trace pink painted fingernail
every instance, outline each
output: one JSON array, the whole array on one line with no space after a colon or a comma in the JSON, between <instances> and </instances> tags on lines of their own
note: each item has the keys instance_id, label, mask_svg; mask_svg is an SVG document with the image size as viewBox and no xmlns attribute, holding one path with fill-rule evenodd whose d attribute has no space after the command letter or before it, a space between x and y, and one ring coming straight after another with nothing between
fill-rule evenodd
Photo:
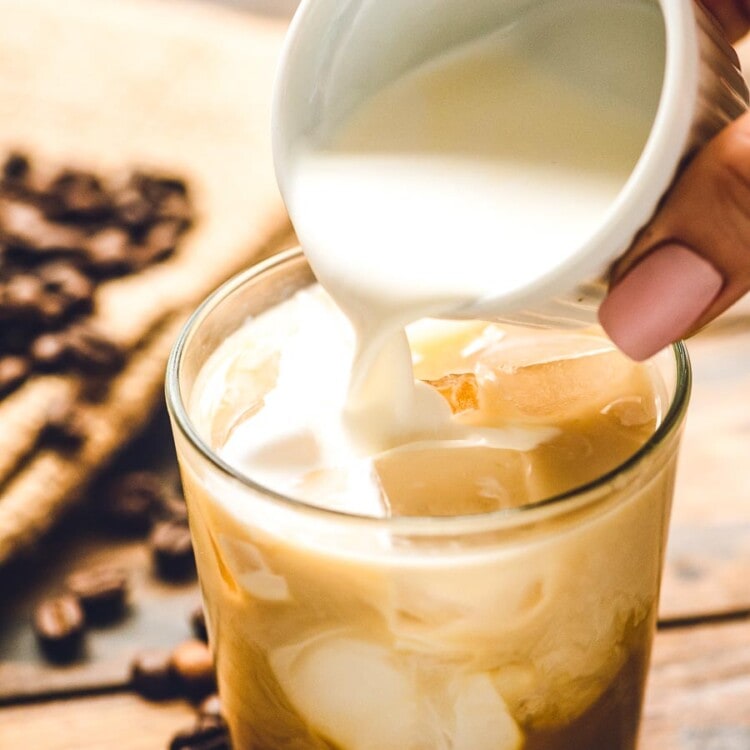
<instances>
[{"instance_id":1,"label":"pink painted fingernail","mask_svg":"<svg viewBox=\"0 0 750 750\"><path fill-rule=\"evenodd\" d=\"M615 285L599 308L600 323L614 343L634 360L643 360L655 354L669 344L680 339L690 330L716 298L724 283L723 277L711 263L684 246L671 244L659 248L644 257Z\"/></svg>"}]
</instances>

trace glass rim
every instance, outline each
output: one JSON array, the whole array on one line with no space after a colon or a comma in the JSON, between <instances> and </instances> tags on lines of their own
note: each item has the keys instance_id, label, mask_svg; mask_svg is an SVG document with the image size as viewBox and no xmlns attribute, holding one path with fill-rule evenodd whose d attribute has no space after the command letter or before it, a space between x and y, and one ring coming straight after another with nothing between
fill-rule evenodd
<instances>
[{"instance_id":1,"label":"glass rim","mask_svg":"<svg viewBox=\"0 0 750 750\"><path fill-rule=\"evenodd\" d=\"M587 483L529 504L480 513L454 516L399 516L377 517L320 506L284 494L258 483L219 456L197 431L183 401L180 385L181 366L192 334L217 306L239 289L270 270L304 258L301 247L295 247L277 254L255 264L227 280L206 298L185 322L171 351L167 365L165 385L167 407L173 422L194 450L225 477L252 491L300 512L318 514L329 519L383 526L403 533L412 530L439 533L446 527L452 528L458 525L482 525L493 522L531 521L536 512L547 509L564 509L576 500L596 499L598 492L605 489L622 476L632 474L637 467L669 439L681 425L687 408L692 384L692 376L687 348L681 340L669 346L673 355L677 373L674 395L666 414L655 431L633 455L610 470Z\"/></svg>"}]
</instances>

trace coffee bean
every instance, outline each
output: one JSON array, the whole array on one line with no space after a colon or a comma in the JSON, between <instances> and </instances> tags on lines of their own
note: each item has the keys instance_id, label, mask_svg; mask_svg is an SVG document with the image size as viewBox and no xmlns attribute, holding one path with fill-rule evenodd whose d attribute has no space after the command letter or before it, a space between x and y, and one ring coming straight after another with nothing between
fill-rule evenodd
<instances>
[{"instance_id":1,"label":"coffee bean","mask_svg":"<svg viewBox=\"0 0 750 750\"><path fill-rule=\"evenodd\" d=\"M141 192L134 187L130 186L123 189L115 195L115 211L120 222L130 229L137 229L151 222L154 216L154 209L152 204L143 196Z\"/></svg>"},{"instance_id":2,"label":"coffee bean","mask_svg":"<svg viewBox=\"0 0 750 750\"><path fill-rule=\"evenodd\" d=\"M61 319L68 309L69 305L65 299L58 295L48 292L43 282L38 276L27 273L15 273L0 288L0 318L17 322L29 322L37 324L42 327L48 327Z\"/></svg>"},{"instance_id":3,"label":"coffee bean","mask_svg":"<svg viewBox=\"0 0 750 750\"><path fill-rule=\"evenodd\" d=\"M133 472L120 478L110 487L108 496L104 506L104 513L115 529L129 533L142 534L150 529L154 516L159 513L161 499L165 490L162 482L156 475L149 472Z\"/></svg>"},{"instance_id":4,"label":"coffee bean","mask_svg":"<svg viewBox=\"0 0 750 750\"><path fill-rule=\"evenodd\" d=\"M80 571L69 576L66 581L66 585L71 594L77 596L83 607L88 621L100 623L112 621L121 618L125 610L128 590L128 577L122 570L108 567L99 567Z\"/></svg>"},{"instance_id":5,"label":"coffee bean","mask_svg":"<svg viewBox=\"0 0 750 750\"><path fill-rule=\"evenodd\" d=\"M186 744L170 744L170 748L174 747L178 747L184 750L232 750L232 746L229 737L228 732L220 735L204 739L192 740L190 732L188 731L175 736L172 743L188 743Z\"/></svg>"},{"instance_id":6,"label":"coffee bean","mask_svg":"<svg viewBox=\"0 0 750 750\"><path fill-rule=\"evenodd\" d=\"M24 154L20 152L11 152L3 165L2 170L3 178L7 181L17 182L22 181L26 178L30 170L30 162L28 157Z\"/></svg>"},{"instance_id":7,"label":"coffee bean","mask_svg":"<svg viewBox=\"0 0 750 750\"><path fill-rule=\"evenodd\" d=\"M62 300L65 312L78 314L90 312L93 306L93 298L94 286L90 279L70 262L59 261L42 265L37 271L45 293L49 296L53 296Z\"/></svg>"},{"instance_id":8,"label":"coffee bean","mask_svg":"<svg viewBox=\"0 0 750 750\"><path fill-rule=\"evenodd\" d=\"M14 275L0 287L0 318L16 320L39 320L42 316L41 304L44 292L42 283L39 278L30 274L20 273Z\"/></svg>"},{"instance_id":9,"label":"coffee bean","mask_svg":"<svg viewBox=\"0 0 750 750\"><path fill-rule=\"evenodd\" d=\"M156 570L161 577L167 580L181 580L193 575L195 571L195 565L191 537L187 523L172 520L159 522L155 527L149 539Z\"/></svg>"},{"instance_id":10,"label":"coffee bean","mask_svg":"<svg viewBox=\"0 0 750 750\"><path fill-rule=\"evenodd\" d=\"M30 354L37 368L44 371L54 371L62 369L70 361L70 352L66 337L61 333L46 333L35 339L31 345Z\"/></svg>"},{"instance_id":11,"label":"coffee bean","mask_svg":"<svg viewBox=\"0 0 750 750\"><path fill-rule=\"evenodd\" d=\"M138 248L137 255L140 264L144 266L165 260L173 254L177 246L182 230L181 222L169 219L157 223L150 228L146 235L144 244Z\"/></svg>"},{"instance_id":12,"label":"coffee bean","mask_svg":"<svg viewBox=\"0 0 750 750\"><path fill-rule=\"evenodd\" d=\"M0 203L0 225L3 237L6 243L35 248L39 237L44 233L47 224L41 211L36 207L20 201L6 200Z\"/></svg>"},{"instance_id":13,"label":"coffee bean","mask_svg":"<svg viewBox=\"0 0 750 750\"><path fill-rule=\"evenodd\" d=\"M68 303L64 298L56 294L51 294L45 292L40 300L38 309L40 322L43 327L48 328L57 326L66 315L68 311Z\"/></svg>"},{"instance_id":14,"label":"coffee bean","mask_svg":"<svg viewBox=\"0 0 750 750\"><path fill-rule=\"evenodd\" d=\"M184 641L172 651L172 666L181 683L186 694L193 698L204 696L216 689L214 666L212 657L208 646L201 641L195 640Z\"/></svg>"},{"instance_id":15,"label":"coffee bean","mask_svg":"<svg viewBox=\"0 0 750 750\"><path fill-rule=\"evenodd\" d=\"M153 173L149 174L141 172L136 172L131 176L130 185L137 190L147 200L155 206L173 194L177 194L183 196L187 196L187 186L184 180L178 177L169 175L161 175Z\"/></svg>"},{"instance_id":16,"label":"coffee bean","mask_svg":"<svg viewBox=\"0 0 750 750\"><path fill-rule=\"evenodd\" d=\"M50 659L63 661L71 659L78 653L82 640L85 622L84 613L77 599L70 595L64 595L41 603L35 611L33 620L35 632L39 643Z\"/></svg>"},{"instance_id":17,"label":"coffee bean","mask_svg":"<svg viewBox=\"0 0 750 750\"><path fill-rule=\"evenodd\" d=\"M180 231L183 231L193 223L194 219L193 210L185 194L173 192L160 201L156 209L157 216L161 219L171 219L176 221Z\"/></svg>"},{"instance_id":18,"label":"coffee bean","mask_svg":"<svg viewBox=\"0 0 750 750\"><path fill-rule=\"evenodd\" d=\"M202 604L198 604L192 611L190 615L190 622L191 628L196 638L205 643L208 641L208 637L206 621L204 608Z\"/></svg>"},{"instance_id":19,"label":"coffee bean","mask_svg":"<svg viewBox=\"0 0 750 750\"><path fill-rule=\"evenodd\" d=\"M212 716L200 716L193 726L175 734L169 746L169 750L231 750L231 745L226 724L221 718Z\"/></svg>"},{"instance_id":20,"label":"coffee bean","mask_svg":"<svg viewBox=\"0 0 750 750\"><path fill-rule=\"evenodd\" d=\"M0 234L7 245L11 246L22 253L67 254L80 255L83 244L83 236L80 230L74 227L62 226L48 221L40 209L23 201L3 199L0 203Z\"/></svg>"},{"instance_id":21,"label":"coffee bean","mask_svg":"<svg viewBox=\"0 0 750 750\"><path fill-rule=\"evenodd\" d=\"M64 333L72 361L76 367L86 374L110 374L120 369L124 363L125 357L124 350L117 344L92 326L87 324L81 324L71 327Z\"/></svg>"},{"instance_id":22,"label":"coffee bean","mask_svg":"<svg viewBox=\"0 0 750 750\"><path fill-rule=\"evenodd\" d=\"M172 668L170 652L165 650L151 650L138 653L131 662L130 674L131 684L134 690L144 697L153 700L161 700L175 696L177 692L178 684Z\"/></svg>"},{"instance_id":23,"label":"coffee bean","mask_svg":"<svg viewBox=\"0 0 750 750\"><path fill-rule=\"evenodd\" d=\"M160 520L169 520L187 523L188 517L187 506L183 498L164 486L163 492L159 499L157 515Z\"/></svg>"},{"instance_id":24,"label":"coffee bean","mask_svg":"<svg viewBox=\"0 0 750 750\"><path fill-rule=\"evenodd\" d=\"M91 173L82 170L66 169L49 185L45 213L51 218L62 220L89 220L106 218L112 212L112 204L98 177Z\"/></svg>"},{"instance_id":25,"label":"coffee bean","mask_svg":"<svg viewBox=\"0 0 750 750\"><path fill-rule=\"evenodd\" d=\"M115 227L108 227L91 236L86 243L89 271L98 276L114 276L127 273L133 269L133 261L131 251L130 239L128 235L123 229Z\"/></svg>"},{"instance_id":26,"label":"coffee bean","mask_svg":"<svg viewBox=\"0 0 750 750\"><path fill-rule=\"evenodd\" d=\"M41 442L60 450L74 450L80 447L88 437L88 424L81 409L76 405L62 401L52 404L47 414L47 420L41 435Z\"/></svg>"},{"instance_id":27,"label":"coffee bean","mask_svg":"<svg viewBox=\"0 0 750 750\"><path fill-rule=\"evenodd\" d=\"M223 711L221 700L218 694L211 694L201 702L198 708L199 716L222 717Z\"/></svg>"},{"instance_id":28,"label":"coffee bean","mask_svg":"<svg viewBox=\"0 0 750 750\"><path fill-rule=\"evenodd\" d=\"M28 358L17 355L5 355L0 357L0 398L8 394L20 386L30 374L31 367Z\"/></svg>"}]
</instances>

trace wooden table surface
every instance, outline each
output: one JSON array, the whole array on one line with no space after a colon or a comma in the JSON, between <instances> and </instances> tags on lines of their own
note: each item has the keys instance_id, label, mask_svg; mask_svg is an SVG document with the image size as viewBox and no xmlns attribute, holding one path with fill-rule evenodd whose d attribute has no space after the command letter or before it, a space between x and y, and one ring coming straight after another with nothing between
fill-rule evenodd
<instances>
[{"instance_id":1,"label":"wooden table surface","mask_svg":"<svg viewBox=\"0 0 750 750\"><path fill-rule=\"evenodd\" d=\"M151 573L151 564L144 544L103 533L96 510L104 491L98 486L35 555L0 571L0 749L59 750L156 750L166 747L173 732L192 721L193 709L183 701L148 703L128 689L128 665L133 653L146 647L173 645L189 635L187 614L199 597L195 580L179 585L159 584ZM656 638L640 746L641 750L750 750L750 356L750 306L746 306L690 342L696 384L681 456L660 611L660 626ZM45 595L60 589L66 573L102 559L128 568L133 585L132 605L124 623L90 632L84 660L68 667L50 667L39 655L28 623L32 608ZM160 413L145 435L122 456L114 470L154 468L174 482L176 471L166 417ZM264 9L275 8L271 0L256 0ZM220 0L230 4L253 4L253 0ZM294 0L284 0L284 8L292 7Z\"/></svg>"}]
</instances>

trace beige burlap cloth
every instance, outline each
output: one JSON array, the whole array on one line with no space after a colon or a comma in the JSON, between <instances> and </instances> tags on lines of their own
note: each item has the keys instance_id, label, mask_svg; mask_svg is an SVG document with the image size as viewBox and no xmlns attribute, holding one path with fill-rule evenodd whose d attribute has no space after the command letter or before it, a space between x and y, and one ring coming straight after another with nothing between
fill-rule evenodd
<instances>
[{"instance_id":1,"label":"beige burlap cloth","mask_svg":"<svg viewBox=\"0 0 750 750\"><path fill-rule=\"evenodd\" d=\"M37 439L51 405L77 400L81 384L75 376L36 376L0 403L0 563L37 540L114 452L139 430L161 399L166 358L180 327L192 308L223 280L263 255L291 243L291 230L275 186L271 161L269 113L273 74L284 28L279 23L187 0L0 0L0 154L14 147L28 150L37 161L53 164L76 164L109 176L139 167L177 172L189 180L199 219L173 258L138 274L105 283L97 291L95 321L103 330L131 351L126 367L113 381L103 399L83 405L87 437L80 449L70 453L37 449Z\"/></svg>"}]
</instances>

